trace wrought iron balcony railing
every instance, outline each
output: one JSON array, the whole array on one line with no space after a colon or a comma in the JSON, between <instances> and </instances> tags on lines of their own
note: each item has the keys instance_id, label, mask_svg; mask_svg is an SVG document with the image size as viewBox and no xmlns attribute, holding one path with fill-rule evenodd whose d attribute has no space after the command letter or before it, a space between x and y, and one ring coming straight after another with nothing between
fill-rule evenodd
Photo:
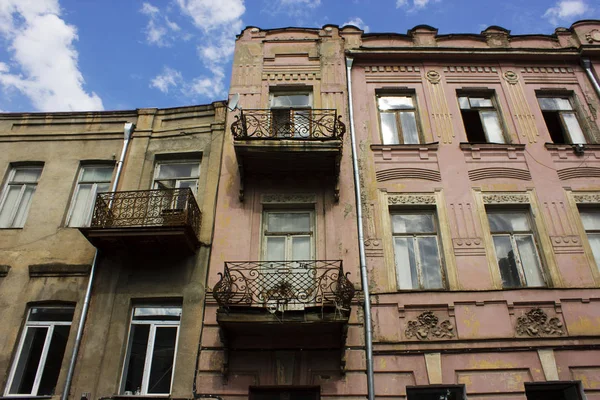
<instances>
[{"instance_id":1,"label":"wrought iron balcony railing","mask_svg":"<svg viewBox=\"0 0 600 400\"><path fill-rule=\"evenodd\" d=\"M236 121L232 123L231 128L234 139L287 139L310 140L341 140L346 130L345 126L335 109L250 109L240 111L240 115L235 117Z\"/></svg>"},{"instance_id":2,"label":"wrought iron balcony railing","mask_svg":"<svg viewBox=\"0 0 600 400\"><path fill-rule=\"evenodd\" d=\"M219 273L220 279L213 289L213 295L221 307L228 308L234 306L251 306L273 308L277 310L287 309L298 310L302 306L321 306L330 305L342 310L349 310L355 292L355 288L348 278L348 273L344 274L341 261L321 261L307 260L305 261L261 261L229 262L225 263L224 273Z\"/></svg>"},{"instance_id":3,"label":"wrought iron balcony railing","mask_svg":"<svg viewBox=\"0 0 600 400\"><path fill-rule=\"evenodd\" d=\"M190 226L197 237L199 233L201 221L201 214L193 193L189 187L180 189L165 189L98 193L90 228L113 228L186 226Z\"/></svg>"}]
</instances>

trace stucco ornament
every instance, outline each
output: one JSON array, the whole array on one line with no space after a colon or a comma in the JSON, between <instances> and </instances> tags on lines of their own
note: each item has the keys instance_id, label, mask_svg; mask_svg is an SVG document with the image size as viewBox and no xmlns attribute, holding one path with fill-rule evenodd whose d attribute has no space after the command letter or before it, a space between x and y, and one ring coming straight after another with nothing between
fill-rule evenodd
<instances>
[{"instance_id":1,"label":"stucco ornament","mask_svg":"<svg viewBox=\"0 0 600 400\"><path fill-rule=\"evenodd\" d=\"M407 338L413 338L415 337L420 340L427 340L443 338L452 338L455 336L453 331L454 327L450 321L446 320L438 324L439 319L432 311L426 311L419 315L416 320L412 320L408 322L408 326L405 330L405 334Z\"/></svg>"},{"instance_id":2,"label":"stucco ornament","mask_svg":"<svg viewBox=\"0 0 600 400\"><path fill-rule=\"evenodd\" d=\"M559 336L564 335L563 325L559 318L555 317L549 318L547 314L540 308L535 308L520 316L517 320L516 331L518 335L524 335L533 337L546 336Z\"/></svg>"},{"instance_id":3,"label":"stucco ornament","mask_svg":"<svg viewBox=\"0 0 600 400\"><path fill-rule=\"evenodd\" d=\"M315 194L299 194L291 193L293 194L281 193L275 194L263 194L261 201L264 205L264 203L316 203L317 197Z\"/></svg>"},{"instance_id":4,"label":"stucco ornament","mask_svg":"<svg viewBox=\"0 0 600 400\"><path fill-rule=\"evenodd\" d=\"M501 204L522 203L529 203L529 196L526 194L483 194L483 200L485 204Z\"/></svg>"},{"instance_id":5,"label":"stucco ornament","mask_svg":"<svg viewBox=\"0 0 600 400\"><path fill-rule=\"evenodd\" d=\"M436 204L435 195L402 195L388 195L388 205L399 205L412 204L421 205L419 204L425 205Z\"/></svg>"},{"instance_id":6,"label":"stucco ornament","mask_svg":"<svg viewBox=\"0 0 600 400\"><path fill-rule=\"evenodd\" d=\"M580 203L600 203L600 194L574 194L573 196L575 200L575 202Z\"/></svg>"},{"instance_id":7,"label":"stucco ornament","mask_svg":"<svg viewBox=\"0 0 600 400\"><path fill-rule=\"evenodd\" d=\"M433 84L435 84L439 83L441 79L441 75L437 71L433 70L429 70L426 74L426 77L429 82Z\"/></svg>"},{"instance_id":8,"label":"stucco ornament","mask_svg":"<svg viewBox=\"0 0 600 400\"><path fill-rule=\"evenodd\" d=\"M518 83L518 75L513 71L506 71L503 76L504 76L504 79L510 84L514 85Z\"/></svg>"},{"instance_id":9,"label":"stucco ornament","mask_svg":"<svg viewBox=\"0 0 600 400\"><path fill-rule=\"evenodd\" d=\"M590 43L596 42L600 42L600 30L596 29L594 29L590 31L585 35L587 41Z\"/></svg>"}]
</instances>

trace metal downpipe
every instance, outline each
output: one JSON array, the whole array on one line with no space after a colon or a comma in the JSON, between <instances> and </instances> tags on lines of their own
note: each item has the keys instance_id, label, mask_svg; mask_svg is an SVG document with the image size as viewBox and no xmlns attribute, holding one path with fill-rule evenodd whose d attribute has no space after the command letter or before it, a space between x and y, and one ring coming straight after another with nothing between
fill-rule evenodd
<instances>
[{"instance_id":1,"label":"metal downpipe","mask_svg":"<svg viewBox=\"0 0 600 400\"><path fill-rule=\"evenodd\" d=\"M70 392L76 363L82 338L89 306L95 273L100 250L96 249L91 267L83 305L76 336L74 346L69 365L67 376L61 397L61 400L67 400ZM129 143L134 128L134 124L129 122L124 124L124 142L120 158L117 165L117 169L111 191L112 192L116 191L122 170L122 168Z\"/></svg>"},{"instance_id":2,"label":"metal downpipe","mask_svg":"<svg viewBox=\"0 0 600 400\"><path fill-rule=\"evenodd\" d=\"M593 72L591 68L592 67L591 60L589 59L582 59L581 61L582 65L586 72L595 90L598 97L600 98L600 85Z\"/></svg>"},{"instance_id":3,"label":"metal downpipe","mask_svg":"<svg viewBox=\"0 0 600 400\"><path fill-rule=\"evenodd\" d=\"M362 219L362 208L361 191L355 133L352 96L352 89L351 70L354 59L346 57L347 89L348 90L350 133L352 148L353 174L354 176L355 196L357 211L358 244L359 248L361 282L364 295L364 320L365 342L368 394L368 400L374 400L374 384L373 361L371 312L366 260L364 245L364 237Z\"/></svg>"}]
</instances>

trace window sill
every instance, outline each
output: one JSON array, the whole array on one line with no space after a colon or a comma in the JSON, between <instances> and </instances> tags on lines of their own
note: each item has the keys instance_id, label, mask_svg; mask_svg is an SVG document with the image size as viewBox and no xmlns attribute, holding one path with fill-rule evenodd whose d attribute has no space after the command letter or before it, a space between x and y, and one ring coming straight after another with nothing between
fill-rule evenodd
<instances>
[{"instance_id":1,"label":"window sill","mask_svg":"<svg viewBox=\"0 0 600 400\"><path fill-rule=\"evenodd\" d=\"M579 145L571 144L559 144L550 142L546 142L548 143L545 143L545 147L550 150L557 150L574 149L574 148ZM582 146L583 150L600 150L600 144L583 144Z\"/></svg>"},{"instance_id":2,"label":"window sill","mask_svg":"<svg viewBox=\"0 0 600 400\"><path fill-rule=\"evenodd\" d=\"M525 149L525 144L501 143L479 143L465 142L461 142L459 147L463 150L496 150L500 149L513 150L511 149L522 151Z\"/></svg>"},{"instance_id":3,"label":"window sill","mask_svg":"<svg viewBox=\"0 0 600 400\"><path fill-rule=\"evenodd\" d=\"M397 150L418 150L422 149L431 150L437 150L438 148L439 142L430 142L432 143L414 144L373 144L369 147L373 150L378 151L386 149Z\"/></svg>"}]
</instances>

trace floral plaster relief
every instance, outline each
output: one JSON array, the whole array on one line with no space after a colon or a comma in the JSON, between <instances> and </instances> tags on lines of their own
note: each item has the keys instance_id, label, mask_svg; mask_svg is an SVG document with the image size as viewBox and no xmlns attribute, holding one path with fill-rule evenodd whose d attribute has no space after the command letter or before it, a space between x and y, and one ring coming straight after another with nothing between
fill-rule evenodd
<instances>
[{"instance_id":1,"label":"floral plaster relief","mask_svg":"<svg viewBox=\"0 0 600 400\"><path fill-rule=\"evenodd\" d=\"M419 315L416 320L408 321L407 327L405 330L405 334L408 339L416 338L422 341L427 340L447 338L454 338L454 327L449 320L445 320L439 323L439 319L432 311L426 311Z\"/></svg>"}]
</instances>

